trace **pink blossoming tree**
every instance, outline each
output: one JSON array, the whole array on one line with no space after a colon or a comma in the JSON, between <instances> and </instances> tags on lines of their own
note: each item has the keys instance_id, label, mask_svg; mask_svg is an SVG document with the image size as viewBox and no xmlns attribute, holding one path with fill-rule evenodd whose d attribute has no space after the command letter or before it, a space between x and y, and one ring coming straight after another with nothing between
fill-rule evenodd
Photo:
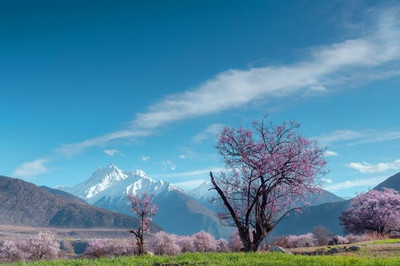
<instances>
[{"instance_id":1,"label":"pink blossoming tree","mask_svg":"<svg viewBox=\"0 0 400 266\"><path fill-rule=\"evenodd\" d=\"M380 234L384 234L392 230L400 229L400 194L396 190L384 188L383 191L372 190L366 193L362 193L353 199L349 208L342 212L339 219L346 232L360 234L367 232L376 232Z\"/></svg>"},{"instance_id":2,"label":"pink blossoming tree","mask_svg":"<svg viewBox=\"0 0 400 266\"><path fill-rule=\"evenodd\" d=\"M210 172L211 181L214 189L218 192L218 200L223 206L219 214L221 218L237 228L245 251L256 251L265 237L288 213L301 203L306 204L307 192L315 192L321 185L320 179L325 173L324 149L320 148L315 141L308 140L298 133L299 124L291 122L276 126L271 123L266 123L266 117L259 123L254 121L252 129L240 128L236 130L232 128L226 128L221 132L216 148L224 160L226 169L217 176Z\"/></svg>"},{"instance_id":3,"label":"pink blossoming tree","mask_svg":"<svg viewBox=\"0 0 400 266\"><path fill-rule=\"evenodd\" d=\"M137 245L139 250L139 254L144 254L145 250L143 238L145 232L150 232L150 222L152 221L152 217L156 214L158 209L157 205L152 203L153 196L149 196L145 192L141 195L127 195L130 201L131 205L131 211L140 218L140 224L138 230L131 229L129 232L135 235Z\"/></svg>"}]
</instances>

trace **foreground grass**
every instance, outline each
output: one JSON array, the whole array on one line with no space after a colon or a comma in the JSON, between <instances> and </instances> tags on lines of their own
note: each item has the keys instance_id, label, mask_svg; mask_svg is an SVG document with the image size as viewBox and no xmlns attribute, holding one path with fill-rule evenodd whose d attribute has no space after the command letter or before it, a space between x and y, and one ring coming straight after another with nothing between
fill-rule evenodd
<instances>
[{"instance_id":1,"label":"foreground grass","mask_svg":"<svg viewBox=\"0 0 400 266\"><path fill-rule=\"evenodd\" d=\"M92 260L86 259L47 261L42 261L27 263L16 263L13 265L38 265L36 266L52 265L56 266L61 265L320 265L318 266L328 265L400 265L400 257L384 258L372 258L345 256L310 256L290 255L278 253L267 253L188 253L174 257L164 256L119 257L117 258L103 258Z\"/></svg>"}]
</instances>

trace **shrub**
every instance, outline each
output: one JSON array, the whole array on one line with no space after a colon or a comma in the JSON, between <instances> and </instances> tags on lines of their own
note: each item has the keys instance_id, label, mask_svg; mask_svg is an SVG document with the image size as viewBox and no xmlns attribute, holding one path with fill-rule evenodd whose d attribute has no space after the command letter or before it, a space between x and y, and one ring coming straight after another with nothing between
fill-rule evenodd
<instances>
[{"instance_id":1,"label":"shrub","mask_svg":"<svg viewBox=\"0 0 400 266\"><path fill-rule=\"evenodd\" d=\"M194 252L195 250L193 242L193 238L190 236L177 236L176 244L180 247L182 253L190 252Z\"/></svg>"},{"instance_id":2,"label":"shrub","mask_svg":"<svg viewBox=\"0 0 400 266\"><path fill-rule=\"evenodd\" d=\"M216 241L217 248L217 252L229 252L230 250L229 246L229 242L225 239L221 238Z\"/></svg>"},{"instance_id":3,"label":"shrub","mask_svg":"<svg viewBox=\"0 0 400 266\"><path fill-rule=\"evenodd\" d=\"M234 252L238 252L242 250L244 247L239 235L237 228L230 236L229 244L230 250Z\"/></svg>"},{"instance_id":4,"label":"shrub","mask_svg":"<svg viewBox=\"0 0 400 266\"><path fill-rule=\"evenodd\" d=\"M51 232L40 232L36 235L28 239L22 239L8 240L4 242L0 250L0 257L3 261L12 262L23 260L32 260L49 259L47 260L58 258L60 251L60 245Z\"/></svg>"},{"instance_id":5,"label":"shrub","mask_svg":"<svg viewBox=\"0 0 400 266\"><path fill-rule=\"evenodd\" d=\"M356 235L350 234L345 237L349 242L349 243L353 243L367 241L368 239L369 238L365 235Z\"/></svg>"},{"instance_id":6,"label":"shrub","mask_svg":"<svg viewBox=\"0 0 400 266\"><path fill-rule=\"evenodd\" d=\"M314 227L313 232L314 237L316 240L318 245L322 246L323 245L328 245L329 242L334 236L335 235L326 228L322 226L316 226L318 227Z\"/></svg>"},{"instance_id":7,"label":"shrub","mask_svg":"<svg viewBox=\"0 0 400 266\"><path fill-rule=\"evenodd\" d=\"M88 257L93 257L97 258L102 257L112 257L131 254L136 254L137 252L136 248L133 245L132 241L126 240L99 239L94 239L89 241L88 246L85 251L84 255Z\"/></svg>"},{"instance_id":8,"label":"shrub","mask_svg":"<svg viewBox=\"0 0 400 266\"><path fill-rule=\"evenodd\" d=\"M27 253L27 241L25 240L17 239L15 240L7 240L5 241L0 249L0 257L1 261L8 262L14 262L19 261L25 259L26 259L30 256Z\"/></svg>"},{"instance_id":9,"label":"shrub","mask_svg":"<svg viewBox=\"0 0 400 266\"><path fill-rule=\"evenodd\" d=\"M289 235L287 239L287 246L285 246L289 248L302 247L310 247L315 246L316 240L314 237L315 236L311 233L307 233L309 234L297 235Z\"/></svg>"},{"instance_id":10,"label":"shrub","mask_svg":"<svg viewBox=\"0 0 400 266\"><path fill-rule=\"evenodd\" d=\"M214 237L210 234L204 231L202 231L193 235L192 235L194 247L196 252L209 252L216 251L217 249L216 241Z\"/></svg>"},{"instance_id":11,"label":"shrub","mask_svg":"<svg viewBox=\"0 0 400 266\"><path fill-rule=\"evenodd\" d=\"M31 254L30 259L34 260L49 259L57 259L60 251L60 245L59 241L56 240L54 236L51 232L39 232L37 236L33 237L30 238L28 242L28 248Z\"/></svg>"},{"instance_id":12,"label":"shrub","mask_svg":"<svg viewBox=\"0 0 400 266\"><path fill-rule=\"evenodd\" d=\"M180 247L176 243L177 239L176 235L166 233L166 232L161 231L161 232L156 233L153 237L150 242L150 247L156 255L177 255L181 253L181 251Z\"/></svg>"},{"instance_id":13,"label":"shrub","mask_svg":"<svg viewBox=\"0 0 400 266\"><path fill-rule=\"evenodd\" d=\"M348 244L349 242L349 240L342 236L338 235L335 236L336 242L338 244Z\"/></svg>"}]
</instances>

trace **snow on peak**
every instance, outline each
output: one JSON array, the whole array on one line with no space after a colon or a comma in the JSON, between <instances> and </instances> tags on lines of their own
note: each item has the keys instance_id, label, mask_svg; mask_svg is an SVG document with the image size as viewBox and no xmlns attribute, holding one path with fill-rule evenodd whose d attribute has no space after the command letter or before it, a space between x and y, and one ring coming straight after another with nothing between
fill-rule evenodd
<instances>
[{"instance_id":1,"label":"snow on peak","mask_svg":"<svg viewBox=\"0 0 400 266\"><path fill-rule=\"evenodd\" d=\"M197 187L189 191L187 191L187 194L196 199L210 199L216 195L216 194L215 190L211 190L212 186L211 182L207 181L209 182L204 182L202 183Z\"/></svg>"},{"instance_id":2,"label":"snow on peak","mask_svg":"<svg viewBox=\"0 0 400 266\"><path fill-rule=\"evenodd\" d=\"M146 192L146 193L155 195L165 191L166 192L174 190L182 191L181 189L167 182L160 180L161 181L156 181L147 176L147 174L142 170L135 170L134 172L122 171L113 164L111 164L105 168L99 168L93 173L91 177L82 183L70 188L64 188L64 190L73 194L92 203L104 196L111 197L124 197L128 194L134 194Z\"/></svg>"}]
</instances>

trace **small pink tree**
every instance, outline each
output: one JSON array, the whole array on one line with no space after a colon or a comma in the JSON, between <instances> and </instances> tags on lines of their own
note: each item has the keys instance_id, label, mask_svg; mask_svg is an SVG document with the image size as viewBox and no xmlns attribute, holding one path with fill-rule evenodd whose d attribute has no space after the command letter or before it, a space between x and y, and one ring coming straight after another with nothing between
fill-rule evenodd
<instances>
[{"instance_id":1,"label":"small pink tree","mask_svg":"<svg viewBox=\"0 0 400 266\"><path fill-rule=\"evenodd\" d=\"M216 251L217 249L217 244L215 238L210 234L204 231L201 231L201 232L193 234L192 236L194 248L196 252L209 252Z\"/></svg>"},{"instance_id":2,"label":"small pink tree","mask_svg":"<svg viewBox=\"0 0 400 266\"><path fill-rule=\"evenodd\" d=\"M156 255L169 255L171 256L180 254L181 252L180 246L176 243L177 241L177 236L163 231L159 231L161 232L156 233L151 240L150 243L151 248Z\"/></svg>"},{"instance_id":3,"label":"small pink tree","mask_svg":"<svg viewBox=\"0 0 400 266\"><path fill-rule=\"evenodd\" d=\"M177 236L176 244L180 247L182 253L190 252L194 252L195 250L193 242L193 238L190 236L185 235L183 236Z\"/></svg>"},{"instance_id":4,"label":"small pink tree","mask_svg":"<svg viewBox=\"0 0 400 266\"><path fill-rule=\"evenodd\" d=\"M135 235L137 245L139 250L139 255L144 254L145 250L143 237L145 232L150 232L150 222L152 221L152 217L156 214L158 209L157 205L153 204L152 203L153 196L148 196L146 192L141 195L127 195L130 201L131 205L131 211L140 218L140 224L138 230L131 229L129 232Z\"/></svg>"},{"instance_id":5,"label":"small pink tree","mask_svg":"<svg viewBox=\"0 0 400 266\"><path fill-rule=\"evenodd\" d=\"M218 200L222 206L219 217L237 228L244 247L244 251L256 251L263 240L274 227L292 210L297 206L307 204L307 192L315 192L321 185L319 178L325 174L325 168L324 149L320 149L316 142L302 137L298 132L299 124L292 122L276 126L271 123L266 124L266 117L259 123L254 121L252 129L237 129L225 128L221 133L216 147L225 162L226 170L217 175L210 172L211 182L218 195Z\"/></svg>"},{"instance_id":6,"label":"small pink tree","mask_svg":"<svg viewBox=\"0 0 400 266\"><path fill-rule=\"evenodd\" d=\"M60 245L59 241L56 240L54 234L48 231L46 232L40 232L35 236L30 238L28 243L29 249L31 253L31 259L35 260L48 259L54 259L58 257L60 250Z\"/></svg>"},{"instance_id":7,"label":"small pink tree","mask_svg":"<svg viewBox=\"0 0 400 266\"><path fill-rule=\"evenodd\" d=\"M353 199L349 208L342 212L342 213L339 217L340 222L346 232L358 234L362 234L368 232L376 232L380 234L384 234L392 230L400 229L400 194L396 190L385 188L382 191L372 190L366 193L362 193Z\"/></svg>"}]
</instances>

